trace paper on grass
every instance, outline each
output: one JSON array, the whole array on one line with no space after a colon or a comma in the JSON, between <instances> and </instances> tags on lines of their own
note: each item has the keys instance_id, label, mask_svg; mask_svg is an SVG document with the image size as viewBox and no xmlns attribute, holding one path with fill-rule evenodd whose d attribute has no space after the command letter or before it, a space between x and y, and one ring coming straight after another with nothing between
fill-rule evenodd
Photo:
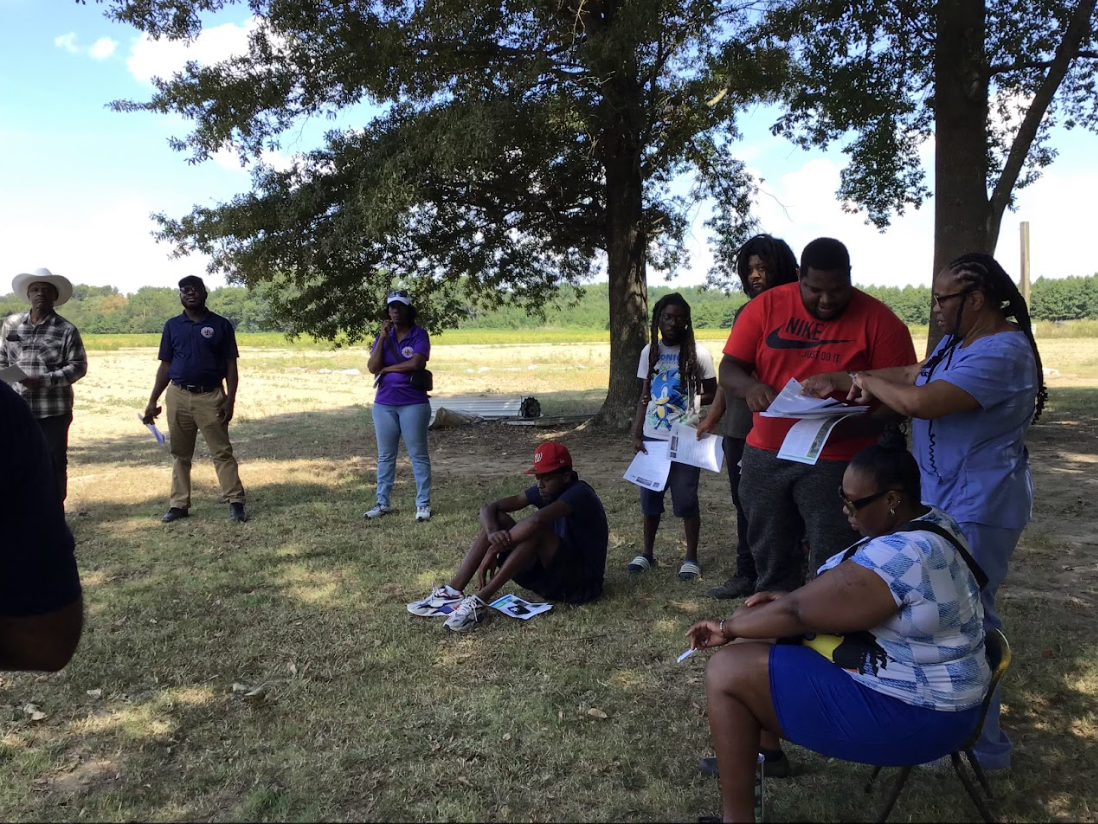
<instances>
[{"instance_id":1,"label":"paper on grass","mask_svg":"<svg viewBox=\"0 0 1098 824\"><path fill-rule=\"evenodd\" d=\"M26 373L17 365L12 365L0 370L0 379L10 384L21 381L28 377Z\"/></svg>"},{"instance_id":2,"label":"paper on grass","mask_svg":"<svg viewBox=\"0 0 1098 824\"><path fill-rule=\"evenodd\" d=\"M153 422L147 424L143 424L147 427L159 445L163 446L166 442L166 439L164 435ZM138 413L138 418L144 423L144 416Z\"/></svg>"},{"instance_id":3,"label":"paper on grass","mask_svg":"<svg viewBox=\"0 0 1098 824\"><path fill-rule=\"evenodd\" d=\"M834 426L849 415L838 415L832 417L800 420L791 427L778 453L778 458L813 465L818 461L819 457Z\"/></svg>"},{"instance_id":4,"label":"paper on grass","mask_svg":"<svg viewBox=\"0 0 1098 824\"><path fill-rule=\"evenodd\" d=\"M508 594L491 603L490 606L508 616L522 620L528 620L536 615L552 610L553 603L537 603L529 602L512 594Z\"/></svg>"},{"instance_id":5,"label":"paper on grass","mask_svg":"<svg viewBox=\"0 0 1098 824\"><path fill-rule=\"evenodd\" d=\"M698 438L696 429L676 422L672 427L668 444L668 456L673 461L717 472L721 471L724 456L722 436L705 434Z\"/></svg>"},{"instance_id":6,"label":"paper on grass","mask_svg":"<svg viewBox=\"0 0 1098 824\"><path fill-rule=\"evenodd\" d=\"M801 394L803 389L802 384L792 377L768 408L760 414L765 417L780 417L802 419L817 419L840 415L855 414L867 411L869 407L852 405L831 398L819 399Z\"/></svg>"},{"instance_id":7,"label":"paper on grass","mask_svg":"<svg viewBox=\"0 0 1098 824\"><path fill-rule=\"evenodd\" d=\"M637 452L633 460L624 474L624 479L641 487L656 491L663 490L666 484L670 468L671 460L668 455L668 441L645 441L646 452Z\"/></svg>"}]
</instances>

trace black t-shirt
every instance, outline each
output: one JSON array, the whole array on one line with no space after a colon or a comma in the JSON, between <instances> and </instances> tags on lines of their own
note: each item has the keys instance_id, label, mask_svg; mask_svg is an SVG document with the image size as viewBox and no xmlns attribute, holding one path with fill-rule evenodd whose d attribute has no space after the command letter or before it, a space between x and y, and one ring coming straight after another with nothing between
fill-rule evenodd
<instances>
[{"instance_id":1,"label":"black t-shirt","mask_svg":"<svg viewBox=\"0 0 1098 824\"><path fill-rule=\"evenodd\" d=\"M571 511L569 515L552 522L555 535L573 544L587 571L598 573L600 577L604 574L608 544L608 522L601 500L591 486L582 480L578 480L570 486L556 499L568 505ZM544 501L536 485L527 489L524 494L531 505L541 509L555 501Z\"/></svg>"},{"instance_id":2,"label":"black t-shirt","mask_svg":"<svg viewBox=\"0 0 1098 824\"><path fill-rule=\"evenodd\" d=\"M48 613L70 604L80 596L81 588L74 555L74 541L67 524L46 441L27 404L5 383L0 380L0 616L19 617Z\"/></svg>"}]
</instances>

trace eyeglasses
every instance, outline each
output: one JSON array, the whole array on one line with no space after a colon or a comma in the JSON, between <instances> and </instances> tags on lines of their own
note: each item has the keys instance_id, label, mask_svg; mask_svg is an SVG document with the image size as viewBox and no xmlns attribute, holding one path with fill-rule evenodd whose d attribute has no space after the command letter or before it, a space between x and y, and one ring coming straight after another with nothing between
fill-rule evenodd
<instances>
[{"instance_id":1,"label":"eyeglasses","mask_svg":"<svg viewBox=\"0 0 1098 824\"><path fill-rule=\"evenodd\" d=\"M848 499L841 485L838 489L838 493L843 502L843 508L846 513L850 515L855 515L859 510L883 497L893 490L889 489L885 489L868 496L859 499L853 500Z\"/></svg>"},{"instance_id":2,"label":"eyeglasses","mask_svg":"<svg viewBox=\"0 0 1098 824\"><path fill-rule=\"evenodd\" d=\"M190 284L183 286L179 287L180 293L198 293L202 291L202 287L196 285Z\"/></svg>"},{"instance_id":3,"label":"eyeglasses","mask_svg":"<svg viewBox=\"0 0 1098 824\"><path fill-rule=\"evenodd\" d=\"M660 316L660 320L662 323L678 325L686 325L688 321L687 317L683 315L673 314L664 312Z\"/></svg>"},{"instance_id":4,"label":"eyeglasses","mask_svg":"<svg viewBox=\"0 0 1098 824\"><path fill-rule=\"evenodd\" d=\"M973 290L971 289L966 289L959 292L947 295L932 294L934 304L941 309L945 303L956 298L963 298L970 294Z\"/></svg>"}]
</instances>

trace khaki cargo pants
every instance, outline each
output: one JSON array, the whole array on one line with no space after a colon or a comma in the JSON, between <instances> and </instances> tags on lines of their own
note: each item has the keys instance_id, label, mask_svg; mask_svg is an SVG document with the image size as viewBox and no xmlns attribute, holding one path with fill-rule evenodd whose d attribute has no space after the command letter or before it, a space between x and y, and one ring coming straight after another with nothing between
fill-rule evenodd
<instances>
[{"instance_id":1,"label":"khaki cargo pants","mask_svg":"<svg viewBox=\"0 0 1098 824\"><path fill-rule=\"evenodd\" d=\"M171 453L174 459L170 500L170 507L189 509L191 502L191 466L197 435L200 430L213 458L223 500L229 503L245 503L245 492L239 477L238 467L226 428L218 418L218 411L225 398L223 389L200 394L190 393L170 383L165 396Z\"/></svg>"}]
</instances>

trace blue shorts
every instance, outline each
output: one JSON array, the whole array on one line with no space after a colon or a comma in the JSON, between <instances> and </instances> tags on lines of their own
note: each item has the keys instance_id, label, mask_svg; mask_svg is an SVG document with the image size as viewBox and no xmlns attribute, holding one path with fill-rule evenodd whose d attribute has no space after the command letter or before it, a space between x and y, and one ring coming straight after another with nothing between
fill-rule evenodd
<instances>
[{"instance_id":1,"label":"blue shorts","mask_svg":"<svg viewBox=\"0 0 1098 824\"><path fill-rule=\"evenodd\" d=\"M776 714L785 739L828 757L880 766L907 766L930 762L954 751L969 738L979 720L980 706L957 712L935 710L914 706L865 686L851 677L849 673L811 649L801 645L777 644L772 647L769 658L770 689Z\"/></svg>"}]
</instances>

